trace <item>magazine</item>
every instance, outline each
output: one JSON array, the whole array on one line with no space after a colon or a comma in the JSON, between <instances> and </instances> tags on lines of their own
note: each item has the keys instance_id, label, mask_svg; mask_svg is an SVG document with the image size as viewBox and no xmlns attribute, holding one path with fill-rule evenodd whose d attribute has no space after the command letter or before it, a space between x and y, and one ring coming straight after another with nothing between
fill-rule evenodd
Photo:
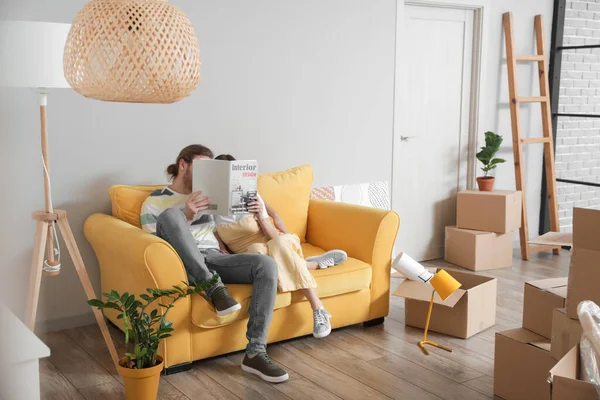
<instances>
[{"instance_id":1,"label":"magazine","mask_svg":"<svg viewBox=\"0 0 600 400\"><path fill-rule=\"evenodd\" d=\"M208 197L211 203L206 213L225 216L249 213L246 205L257 196L257 186L258 166L256 160L238 160L234 161L216 160L193 160L193 192L201 190L204 196Z\"/></svg>"}]
</instances>

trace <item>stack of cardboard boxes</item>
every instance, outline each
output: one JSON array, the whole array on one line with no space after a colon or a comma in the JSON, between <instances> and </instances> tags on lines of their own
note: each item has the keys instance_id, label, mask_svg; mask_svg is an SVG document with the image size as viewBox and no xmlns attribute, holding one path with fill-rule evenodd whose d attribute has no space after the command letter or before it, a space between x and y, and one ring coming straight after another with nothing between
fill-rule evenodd
<instances>
[{"instance_id":1,"label":"stack of cardboard boxes","mask_svg":"<svg viewBox=\"0 0 600 400\"><path fill-rule=\"evenodd\" d=\"M494 394L505 400L528 399L547 399L558 400L584 399L597 400L595 389L589 384L579 380L578 345L582 334L581 326L577 318L577 306L581 300L593 300L600 305L600 211L585 209L574 209L574 231L573 248L569 273L569 278L556 278L534 281L525 283L524 290L523 327L496 333L495 355ZM549 389L548 380L551 375L553 381Z\"/></svg>"},{"instance_id":2,"label":"stack of cardboard boxes","mask_svg":"<svg viewBox=\"0 0 600 400\"><path fill-rule=\"evenodd\" d=\"M550 370L558 361L552 358L550 353L551 347L553 309L565 307L565 303L567 291L567 278L554 278L527 282L524 286L523 318L522 327L496 333L494 367L494 394L506 400L523 400L548 399L547 379Z\"/></svg>"},{"instance_id":3,"label":"stack of cardboard boxes","mask_svg":"<svg viewBox=\"0 0 600 400\"><path fill-rule=\"evenodd\" d=\"M474 271L512 267L513 232L521 225L521 191L501 191L483 192L471 190L458 193L457 201L457 226L446 227L446 261ZM434 299L433 314L429 330L465 339L495 325L497 282L495 278L456 271L446 271L462 284L461 288L444 301L436 295ZM417 282L406 280L395 290L394 295L405 297L405 324L424 329L432 287Z\"/></svg>"},{"instance_id":4,"label":"stack of cardboard boxes","mask_svg":"<svg viewBox=\"0 0 600 400\"><path fill-rule=\"evenodd\" d=\"M460 192L457 197L457 225L446 227L446 247L445 260L451 263L475 271L512 267L514 231L521 226L521 206L522 196L520 191L500 191L484 192L473 190Z\"/></svg>"},{"instance_id":5,"label":"stack of cardboard boxes","mask_svg":"<svg viewBox=\"0 0 600 400\"><path fill-rule=\"evenodd\" d=\"M578 344L581 338L582 329L578 320L577 307L581 301L590 300L600 305L600 210L575 208L573 212L573 244L567 289L566 308L557 309L553 310L551 354L558 362L550 372L551 379L550 390L552 400L598 400L598 395L595 389L591 384L580 380L579 353L579 348Z\"/></svg>"}]
</instances>

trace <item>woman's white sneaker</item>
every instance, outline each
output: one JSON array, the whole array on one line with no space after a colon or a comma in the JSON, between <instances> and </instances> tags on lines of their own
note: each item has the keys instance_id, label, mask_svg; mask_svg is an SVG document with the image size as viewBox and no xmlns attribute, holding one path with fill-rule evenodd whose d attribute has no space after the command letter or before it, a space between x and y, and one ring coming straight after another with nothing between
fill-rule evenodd
<instances>
[{"instance_id":1,"label":"woman's white sneaker","mask_svg":"<svg viewBox=\"0 0 600 400\"><path fill-rule=\"evenodd\" d=\"M306 258L306 261L313 261L318 264L320 269L324 269L332 266L339 265L347 259L347 253L341 250L331 250L319 256L315 256Z\"/></svg>"},{"instance_id":2,"label":"woman's white sneaker","mask_svg":"<svg viewBox=\"0 0 600 400\"><path fill-rule=\"evenodd\" d=\"M331 333L331 326L330 321L331 315L322 307L316 310L313 310L313 317L314 321L313 336L316 338L323 338L327 336Z\"/></svg>"}]
</instances>

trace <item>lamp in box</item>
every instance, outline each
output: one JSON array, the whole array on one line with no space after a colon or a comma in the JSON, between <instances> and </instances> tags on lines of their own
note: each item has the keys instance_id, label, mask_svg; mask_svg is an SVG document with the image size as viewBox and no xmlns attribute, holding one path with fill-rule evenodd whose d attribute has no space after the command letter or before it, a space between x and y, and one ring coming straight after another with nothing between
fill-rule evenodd
<instances>
[{"instance_id":1,"label":"lamp in box","mask_svg":"<svg viewBox=\"0 0 600 400\"><path fill-rule=\"evenodd\" d=\"M405 253L400 253L393 262L392 267L403 275L408 279L424 283L428 283L432 286L433 290L429 306L423 338L418 344L425 355L430 355L424 345L430 345L451 352L451 349L429 340L427 340L427 335L433 307L435 293L437 293L442 300L445 300L458 289L461 287L461 283L459 282L444 270L439 270L435 275L429 271L423 266Z\"/></svg>"}]
</instances>

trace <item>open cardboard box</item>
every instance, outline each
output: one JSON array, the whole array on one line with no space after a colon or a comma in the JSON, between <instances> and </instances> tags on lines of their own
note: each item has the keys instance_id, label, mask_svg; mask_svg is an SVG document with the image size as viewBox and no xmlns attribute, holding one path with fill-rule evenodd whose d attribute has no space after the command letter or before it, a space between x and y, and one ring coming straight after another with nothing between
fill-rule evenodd
<instances>
[{"instance_id":1,"label":"open cardboard box","mask_svg":"<svg viewBox=\"0 0 600 400\"><path fill-rule=\"evenodd\" d=\"M598 400L599 396L595 388L591 383L580 380L581 367L580 363L579 344L570 350L550 371L549 376L551 399L554 400Z\"/></svg>"},{"instance_id":2,"label":"open cardboard box","mask_svg":"<svg viewBox=\"0 0 600 400\"><path fill-rule=\"evenodd\" d=\"M573 213L573 247L569 274L566 307L568 317L578 320L577 307L580 302L584 300L591 300L600 305L600 291L598 282L600 282L600 210L587 209L581 208L574 208Z\"/></svg>"},{"instance_id":3,"label":"open cardboard box","mask_svg":"<svg viewBox=\"0 0 600 400\"><path fill-rule=\"evenodd\" d=\"M567 277L562 278L553 278L526 282L524 289L524 301L522 326L527 329L549 339L551 338L552 330L552 326L553 310L557 308L564 308L567 289Z\"/></svg>"},{"instance_id":4,"label":"open cardboard box","mask_svg":"<svg viewBox=\"0 0 600 400\"><path fill-rule=\"evenodd\" d=\"M544 399L548 397L547 379L550 369L557 363L550 355L550 342L541 336L523 328L518 328L496 333L495 338L494 373L494 394L505 400L527 400Z\"/></svg>"},{"instance_id":5,"label":"open cardboard box","mask_svg":"<svg viewBox=\"0 0 600 400\"><path fill-rule=\"evenodd\" d=\"M494 325L495 324L496 306L497 282L495 278L448 270L446 271L463 285L444 301L436 293L434 297L434 303L429 330L465 339ZM431 285L405 279L392 294L405 298L405 325L424 329L425 326L429 303L433 289Z\"/></svg>"}]
</instances>

